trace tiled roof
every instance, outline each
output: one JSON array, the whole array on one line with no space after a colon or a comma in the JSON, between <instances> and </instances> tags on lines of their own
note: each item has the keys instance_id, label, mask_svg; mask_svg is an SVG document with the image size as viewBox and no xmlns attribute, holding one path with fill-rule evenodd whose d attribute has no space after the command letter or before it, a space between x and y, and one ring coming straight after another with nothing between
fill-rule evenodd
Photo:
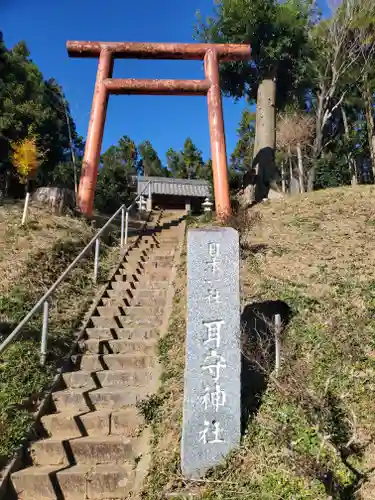
<instances>
[{"instance_id":1,"label":"tiled roof","mask_svg":"<svg viewBox=\"0 0 375 500\"><path fill-rule=\"evenodd\" d=\"M159 194L176 196L195 197L205 198L205 197L210 196L211 187L209 182L204 180L188 179L181 179L158 177L139 177L137 180L137 193L140 194L145 188L148 182L151 181L151 194ZM147 189L145 193L146 195Z\"/></svg>"}]
</instances>

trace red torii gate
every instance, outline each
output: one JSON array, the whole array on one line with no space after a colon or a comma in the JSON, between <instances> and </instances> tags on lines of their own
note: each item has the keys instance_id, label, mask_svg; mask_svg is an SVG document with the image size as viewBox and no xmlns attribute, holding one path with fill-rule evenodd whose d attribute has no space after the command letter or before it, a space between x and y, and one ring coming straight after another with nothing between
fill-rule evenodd
<instances>
[{"instance_id":1,"label":"red torii gate","mask_svg":"<svg viewBox=\"0 0 375 500\"><path fill-rule=\"evenodd\" d=\"M230 44L194 44L106 42L68 41L66 46L70 57L99 58L98 67L84 157L78 196L78 205L82 213L92 216L94 198L108 99L109 94L197 95L207 95L211 147L216 211L221 219L231 214L225 139L221 95L219 80L219 62L246 60L250 59L250 46ZM112 79L113 63L116 58L200 60L204 60L205 80Z\"/></svg>"}]
</instances>

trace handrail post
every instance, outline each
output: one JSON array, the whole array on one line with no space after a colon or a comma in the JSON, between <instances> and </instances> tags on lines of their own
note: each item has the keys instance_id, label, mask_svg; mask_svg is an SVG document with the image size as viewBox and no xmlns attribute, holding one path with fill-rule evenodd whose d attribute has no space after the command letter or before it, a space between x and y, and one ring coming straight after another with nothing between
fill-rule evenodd
<instances>
[{"instance_id":1,"label":"handrail post","mask_svg":"<svg viewBox=\"0 0 375 500\"><path fill-rule=\"evenodd\" d=\"M281 323L281 318L280 314L276 314L274 318L274 329L275 355L275 376L277 377L278 374L280 369L280 358L281 352L280 354L281 349L280 345Z\"/></svg>"},{"instance_id":2,"label":"handrail post","mask_svg":"<svg viewBox=\"0 0 375 500\"><path fill-rule=\"evenodd\" d=\"M149 181L148 186L148 200L147 207L149 212L153 211L152 210L152 198L151 185L151 181Z\"/></svg>"},{"instance_id":3,"label":"handrail post","mask_svg":"<svg viewBox=\"0 0 375 500\"><path fill-rule=\"evenodd\" d=\"M125 226L124 228L125 222L125 208L123 205L121 212L121 234L120 245L122 249L124 246L124 234Z\"/></svg>"},{"instance_id":4,"label":"handrail post","mask_svg":"<svg viewBox=\"0 0 375 500\"><path fill-rule=\"evenodd\" d=\"M43 321L42 332L41 343L40 362L42 366L44 366L46 361L47 355L47 345L48 329L48 325L49 305L48 300L45 300L43 304Z\"/></svg>"},{"instance_id":5,"label":"handrail post","mask_svg":"<svg viewBox=\"0 0 375 500\"><path fill-rule=\"evenodd\" d=\"M99 266L99 257L100 245L100 241L98 237L95 241L95 248L94 267L94 280L95 284L97 282Z\"/></svg>"},{"instance_id":6,"label":"handrail post","mask_svg":"<svg viewBox=\"0 0 375 500\"><path fill-rule=\"evenodd\" d=\"M129 209L126 210L125 223L125 245L127 245L128 235L129 216Z\"/></svg>"}]
</instances>

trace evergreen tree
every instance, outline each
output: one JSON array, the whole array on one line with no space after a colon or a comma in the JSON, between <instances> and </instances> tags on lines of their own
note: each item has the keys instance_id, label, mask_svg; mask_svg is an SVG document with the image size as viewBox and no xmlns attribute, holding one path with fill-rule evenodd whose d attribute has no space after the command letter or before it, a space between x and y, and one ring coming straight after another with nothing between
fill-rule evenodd
<instances>
[{"instance_id":1,"label":"evergreen tree","mask_svg":"<svg viewBox=\"0 0 375 500\"><path fill-rule=\"evenodd\" d=\"M176 178L189 179L209 179L210 175L208 165L204 163L201 152L193 142L189 136L185 141L183 150L178 152L171 148L166 152L168 168L172 176Z\"/></svg>"},{"instance_id":2,"label":"evergreen tree","mask_svg":"<svg viewBox=\"0 0 375 500\"><path fill-rule=\"evenodd\" d=\"M247 109L245 109L242 114L237 132L238 140L235 149L230 158L230 168L239 175L244 175L245 171L251 167L252 161L255 138L255 117L254 113Z\"/></svg>"},{"instance_id":3,"label":"evergreen tree","mask_svg":"<svg viewBox=\"0 0 375 500\"><path fill-rule=\"evenodd\" d=\"M144 141L139 145L138 150L140 155L140 159L138 162L138 169L142 172L144 176L168 176L168 169L164 168L159 157L157 153L150 142L151 141Z\"/></svg>"}]
</instances>

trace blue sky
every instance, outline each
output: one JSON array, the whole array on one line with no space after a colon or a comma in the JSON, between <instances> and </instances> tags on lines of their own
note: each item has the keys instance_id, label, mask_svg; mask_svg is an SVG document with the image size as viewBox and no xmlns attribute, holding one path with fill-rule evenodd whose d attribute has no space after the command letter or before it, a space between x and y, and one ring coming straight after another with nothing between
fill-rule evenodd
<instances>
[{"instance_id":1,"label":"blue sky","mask_svg":"<svg viewBox=\"0 0 375 500\"><path fill-rule=\"evenodd\" d=\"M213 0L139 0L135 2L123 0L0 0L1 28L8 48L23 38L26 42L33 58L46 78L54 77L62 86L69 101L79 134L86 137L97 64L97 59L69 59L65 46L67 40L135 41L162 42L192 42L195 13L199 9L205 17L212 12ZM167 148L182 149L185 138L190 136L207 159L210 155L207 109L205 97L151 96L110 96L103 146L103 151L124 135L128 135L138 144L143 140L150 140L164 163ZM116 60L114 77L153 78L203 78L202 62L196 61L160 61ZM228 157L236 145L236 131L241 114L246 105L243 100L236 103L231 99L224 98L223 103Z\"/></svg>"},{"instance_id":2,"label":"blue sky","mask_svg":"<svg viewBox=\"0 0 375 500\"><path fill-rule=\"evenodd\" d=\"M139 41L160 42L192 42L195 13L199 8L205 16L211 12L213 0L165 0L158 2L151 0L140 0L133 2L122 0L63 0L59 2L48 0L0 0L1 24L6 45L10 47L22 39L26 41L33 59L42 71L45 78L54 77L63 87L80 135L86 137L97 63L96 59L70 59L64 46L67 40ZM182 149L185 138L190 136L207 159L210 153L206 97L152 96L111 96L108 111L103 144L103 151L124 135L129 135L137 144L143 140L150 140L164 163L167 148ZM114 77L153 78L203 78L202 62L196 61L160 61L116 60ZM236 130L245 102L234 103L232 99L224 99L223 105L226 130L228 155L233 151L236 141Z\"/></svg>"}]
</instances>

